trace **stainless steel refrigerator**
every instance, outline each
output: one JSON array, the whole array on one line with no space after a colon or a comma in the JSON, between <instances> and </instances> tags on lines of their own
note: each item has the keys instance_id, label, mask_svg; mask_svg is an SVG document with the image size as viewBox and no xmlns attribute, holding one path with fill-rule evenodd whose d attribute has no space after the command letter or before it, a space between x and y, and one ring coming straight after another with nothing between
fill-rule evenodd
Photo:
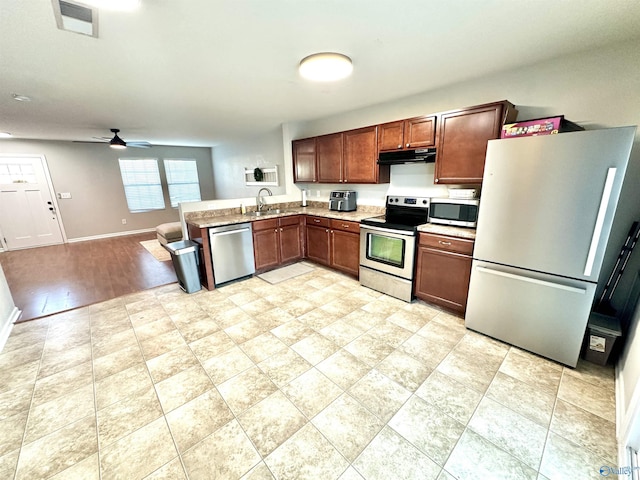
<instances>
[{"instance_id":1,"label":"stainless steel refrigerator","mask_svg":"<svg viewBox=\"0 0 640 480\"><path fill-rule=\"evenodd\" d=\"M609 129L574 132L545 136L513 138L489 141L484 174L465 323L469 328L572 367L576 366L601 270L635 134L635 126Z\"/></svg>"}]
</instances>

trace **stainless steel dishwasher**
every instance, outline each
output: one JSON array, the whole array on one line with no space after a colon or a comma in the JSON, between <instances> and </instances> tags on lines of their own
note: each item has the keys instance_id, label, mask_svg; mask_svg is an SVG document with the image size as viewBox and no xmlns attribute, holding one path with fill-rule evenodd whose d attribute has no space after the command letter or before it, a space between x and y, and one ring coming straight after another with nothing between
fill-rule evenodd
<instances>
[{"instance_id":1,"label":"stainless steel dishwasher","mask_svg":"<svg viewBox=\"0 0 640 480\"><path fill-rule=\"evenodd\" d=\"M252 230L251 222L236 224L219 227L209 228L209 235L214 277L216 286L226 282L247 276L252 275L255 271Z\"/></svg>"}]
</instances>

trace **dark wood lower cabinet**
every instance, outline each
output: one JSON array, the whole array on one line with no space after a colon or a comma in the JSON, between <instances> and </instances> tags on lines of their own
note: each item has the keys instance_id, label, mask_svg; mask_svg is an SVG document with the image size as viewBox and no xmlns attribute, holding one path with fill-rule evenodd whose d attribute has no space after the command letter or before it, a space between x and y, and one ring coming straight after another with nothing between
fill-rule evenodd
<instances>
[{"instance_id":1,"label":"dark wood lower cabinet","mask_svg":"<svg viewBox=\"0 0 640 480\"><path fill-rule=\"evenodd\" d=\"M418 247L415 286L415 296L421 299L459 313L465 313L472 261L473 240L421 233Z\"/></svg>"},{"instance_id":2,"label":"dark wood lower cabinet","mask_svg":"<svg viewBox=\"0 0 640 480\"><path fill-rule=\"evenodd\" d=\"M276 223L274 226L269 225L269 228L259 229L254 228L261 221L254 222L253 237L255 266L257 271L276 267L280 264L279 251L279 237L277 228L277 220L265 220L261 222L272 222ZM259 224L258 228L262 227Z\"/></svg>"},{"instance_id":3,"label":"dark wood lower cabinet","mask_svg":"<svg viewBox=\"0 0 640 480\"><path fill-rule=\"evenodd\" d=\"M316 262L355 276L359 276L359 223L307 216L306 241L307 248L306 257L311 260Z\"/></svg>"},{"instance_id":4,"label":"dark wood lower cabinet","mask_svg":"<svg viewBox=\"0 0 640 480\"><path fill-rule=\"evenodd\" d=\"M306 254L307 258L321 264L329 266L330 264L330 233L328 227L307 224L306 231Z\"/></svg>"},{"instance_id":5,"label":"dark wood lower cabinet","mask_svg":"<svg viewBox=\"0 0 640 480\"><path fill-rule=\"evenodd\" d=\"M256 271L263 271L271 269L281 265L299 260L303 257L302 239L301 235L302 231L301 216L290 216L286 217L261 220L253 222L253 231L254 253Z\"/></svg>"},{"instance_id":6,"label":"dark wood lower cabinet","mask_svg":"<svg viewBox=\"0 0 640 480\"><path fill-rule=\"evenodd\" d=\"M359 275L359 253L360 243L359 224L354 222L349 222L337 220L331 220L331 228L330 232L331 236L330 242L331 246L331 266L336 269L357 276Z\"/></svg>"}]
</instances>

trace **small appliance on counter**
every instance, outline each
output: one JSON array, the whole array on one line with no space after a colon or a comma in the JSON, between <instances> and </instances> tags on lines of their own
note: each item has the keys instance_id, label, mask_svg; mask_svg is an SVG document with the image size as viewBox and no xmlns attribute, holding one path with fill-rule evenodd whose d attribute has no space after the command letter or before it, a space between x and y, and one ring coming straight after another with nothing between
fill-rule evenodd
<instances>
[{"instance_id":1,"label":"small appliance on counter","mask_svg":"<svg viewBox=\"0 0 640 480\"><path fill-rule=\"evenodd\" d=\"M475 198L457 198L451 196L442 198L430 198L429 222L436 224L472 228L476 228L479 208L479 199Z\"/></svg>"},{"instance_id":2,"label":"small appliance on counter","mask_svg":"<svg viewBox=\"0 0 640 480\"><path fill-rule=\"evenodd\" d=\"M333 191L330 193L329 204L329 210L347 212L351 211L355 211L357 207L356 201L357 197L357 191L342 190L344 191Z\"/></svg>"}]
</instances>

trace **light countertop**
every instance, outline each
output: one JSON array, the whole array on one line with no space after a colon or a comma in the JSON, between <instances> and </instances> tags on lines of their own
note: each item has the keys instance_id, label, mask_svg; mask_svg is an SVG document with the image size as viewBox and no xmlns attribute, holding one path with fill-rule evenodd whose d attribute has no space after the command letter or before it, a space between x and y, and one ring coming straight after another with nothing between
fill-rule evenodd
<instances>
[{"instance_id":1,"label":"light countertop","mask_svg":"<svg viewBox=\"0 0 640 480\"><path fill-rule=\"evenodd\" d=\"M188 213L186 222L199 228L205 228L242 223L295 215L310 215L333 219L358 222L365 218L381 215L382 211L376 211L370 208L361 209L351 212L330 211L327 207L309 206L307 207L290 207L283 209L278 213L255 216L230 212L223 214L219 211L205 211ZM426 223L417 227L419 232L432 233L470 239L475 239L475 229Z\"/></svg>"}]
</instances>

